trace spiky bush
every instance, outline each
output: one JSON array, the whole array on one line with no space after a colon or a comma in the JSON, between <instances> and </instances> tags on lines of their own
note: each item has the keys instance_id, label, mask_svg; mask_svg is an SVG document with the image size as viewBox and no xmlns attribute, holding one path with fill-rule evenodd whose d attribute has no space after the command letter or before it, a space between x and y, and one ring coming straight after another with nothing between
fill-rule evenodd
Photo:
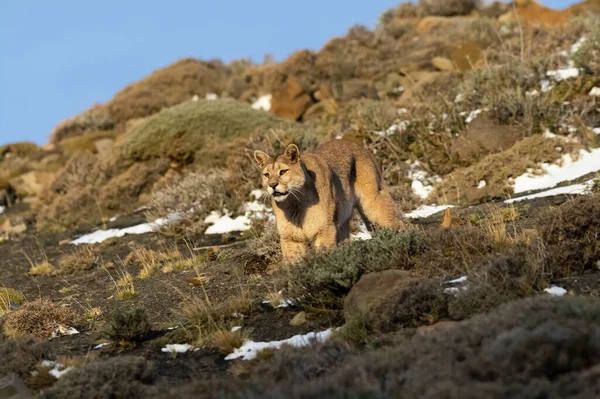
<instances>
[{"instance_id":1,"label":"spiky bush","mask_svg":"<svg viewBox=\"0 0 600 399\"><path fill-rule=\"evenodd\" d=\"M302 305L310 307L322 307L332 309L341 309L345 295L361 276L366 273L394 268L407 270L413 266L414 257L420 252L422 243L420 234L413 230L398 232L390 230L381 230L376 232L371 240L354 242L342 245L331 251L314 253L307 258L289 268L290 292L294 295L302 297Z\"/></svg>"},{"instance_id":2,"label":"spiky bush","mask_svg":"<svg viewBox=\"0 0 600 399\"><path fill-rule=\"evenodd\" d=\"M75 314L69 309L55 304L51 301L47 299L38 299L24 305L18 310L8 314L3 325L4 334L11 337L33 336L41 338L50 338L59 326L67 327L71 325L75 320Z\"/></svg>"},{"instance_id":3,"label":"spiky bush","mask_svg":"<svg viewBox=\"0 0 600 399\"><path fill-rule=\"evenodd\" d=\"M145 310L141 308L133 307L135 308L124 309L120 309L113 313L110 318L107 325L104 330L104 335L109 339L116 342L125 343L132 343L138 340L152 328L148 320L147 314Z\"/></svg>"}]
</instances>

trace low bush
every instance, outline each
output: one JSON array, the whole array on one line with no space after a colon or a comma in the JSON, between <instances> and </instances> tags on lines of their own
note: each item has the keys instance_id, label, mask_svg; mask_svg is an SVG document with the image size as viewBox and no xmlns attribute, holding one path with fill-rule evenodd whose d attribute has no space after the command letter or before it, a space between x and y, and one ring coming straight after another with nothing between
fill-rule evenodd
<instances>
[{"instance_id":1,"label":"low bush","mask_svg":"<svg viewBox=\"0 0 600 399\"><path fill-rule=\"evenodd\" d=\"M480 2L479 0L419 0L419 5L428 15L445 16L467 15L477 8Z\"/></svg>"},{"instance_id":2,"label":"low bush","mask_svg":"<svg viewBox=\"0 0 600 399\"><path fill-rule=\"evenodd\" d=\"M564 154L578 147L572 143L560 142L561 152L557 151L558 143L556 139L545 137L541 135L535 135L519 141L514 146L507 150L487 156L471 166L459 169L444 177L443 181L437 186L431 196L445 202L461 204L471 204L485 199L502 198L508 197L512 194L509 178L515 178L525 173L530 169L539 168L540 163L551 163L557 161ZM487 185L483 188L477 187L481 181L485 181Z\"/></svg>"},{"instance_id":3,"label":"low bush","mask_svg":"<svg viewBox=\"0 0 600 399\"><path fill-rule=\"evenodd\" d=\"M62 255L58 263L58 272L62 274L74 274L92 269L100 264L100 259L98 255L98 248L92 245L81 245L76 247L76 249L70 253Z\"/></svg>"},{"instance_id":4,"label":"low bush","mask_svg":"<svg viewBox=\"0 0 600 399\"><path fill-rule=\"evenodd\" d=\"M150 397L154 392L152 385L154 381L151 364L142 358L130 356L119 356L114 358L93 361L83 367L73 369L60 378L52 387L42 392L41 397L46 399L84 397L92 399L110 398L121 399L142 399Z\"/></svg>"},{"instance_id":5,"label":"low bush","mask_svg":"<svg viewBox=\"0 0 600 399\"><path fill-rule=\"evenodd\" d=\"M547 255L545 259L545 271L550 278L559 278L582 274L586 272L598 270L600 262L600 243L599 239L600 233L600 197L594 196L582 196L541 214L536 223L540 227L540 231Z\"/></svg>"},{"instance_id":6,"label":"low bush","mask_svg":"<svg viewBox=\"0 0 600 399\"><path fill-rule=\"evenodd\" d=\"M187 102L164 110L151 118L144 124L133 129L124 139L120 150L122 157L130 161L142 161L157 158L166 157L175 161L187 163L193 161L204 166L225 166L225 161L235 139L248 136L258 130L265 132L269 129L284 128L301 133L306 128L293 122L285 121L263 111L258 111L243 103L233 100L200 100Z\"/></svg>"},{"instance_id":7,"label":"low bush","mask_svg":"<svg viewBox=\"0 0 600 399\"><path fill-rule=\"evenodd\" d=\"M116 123L105 106L97 104L84 112L70 119L60 122L53 131L50 136L50 143L57 144L66 139L80 135L87 131L107 131L113 128Z\"/></svg>"},{"instance_id":8,"label":"low bush","mask_svg":"<svg viewBox=\"0 0 600 399\"><path fill-rule=\"evenodd\" d=\"M178 212L183 217L175 223L166 226L162 229L171 233L191 235L201 234L206 227L204 221L206 217L213 211L221 212L225 209L236 213L241 206L245 197L235 192L229 192L227 188L230 177L228 172L218 169L212 169L207 171L190 171L182 175L174 177L152 193L148 205L150 209L147 213L148 219L154 219Z\"/></svg>"},{"instance_id":9,"label":"low bush","mask_svg":"<svg viewBox=\"0 0 600 399\"><path fill-rule=\"evenodd\" d=\"M288 272L290 296L302 298L299 305L319 309L342 309L344 297L363 274L378 271L394 268L408 270L414 266L415 258L422 249L422 239L420 234L415 231L396 232L389 230L381 230L376 232L371 240L343 244L334 250L326 252L317 252L289 267Z\"/></svg>"},{"instance_id":10,"label":"low bush","mask_svg":"<svg viewBox=\"0 0 600 399\"><path fill-rule=\"evenodd\" d=\"M110 317L104 330L104 336L112 341L123 344L131 344L143 338L143 335L149 332L151 328L146 311L141 308L134 307L132 308L121 308L114 312Z\"/></svg>"},{"instance_id":11,"label":"low bush","mask_svg":"<svg viewBox=\"0 0 600 399\"><path fill-rule=\"evenodd\" d=\"M51 355L51 347L49 342L36 339L32 337L25 337L23 338L15 338L0 340L0 358L3 360L0 363L0 375L4 376L12 372L17 374L22 378L27 379L31 374L37 364Z\"/></svg>"},{"instance_id":12,"label":"low bush","mask_svg":"<svg viewBox=\"0 0 600 399\"><path fill-rule=\"evenodd\" d=\"M546 298L513 301L488 314L477 316L460 324L424 335L417 334L410 338L391 339L389 345L357 355L348 354L345 350L331 358L330 343L294 350L301 353L291 353L290 358L296 359L295 368L302 370L313 365L322 365L316 378L310 373L305 377L299 374L281 372L282 361L278 358L265 358L260 366L261 378L244 382L230 378L194 383L180 389L173 389L170 397L205 397L254 398L297 397L309 398L332 397L394 397L413 398L466 397L515 397L515 392L525 393L523 397L596 397L600 392L597 382L600 360L600 343L590 338L600 333L599 302L596 298Z\"/></svg>"},{"instance_id":13,"label":"low bush","mask_svg":"<svg viewBox=\"0 0 600 399\"><path fill-rule=\"evenodd\" d=\"M16 311L8 313L2 327L5 335L12 337L21 337L30 335L40 338L50 338L59 326L67 327L72 325L76 318L75 314L69 309L65 307L59 306L47 299L38 299L34 301L26 303Z\"/></svg>"}]
</instances>

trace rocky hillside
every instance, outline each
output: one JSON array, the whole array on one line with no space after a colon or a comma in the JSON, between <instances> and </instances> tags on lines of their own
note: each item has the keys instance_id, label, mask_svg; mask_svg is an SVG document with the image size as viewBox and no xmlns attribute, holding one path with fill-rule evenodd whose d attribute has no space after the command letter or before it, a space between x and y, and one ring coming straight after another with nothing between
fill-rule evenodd
<instances>
[{"instance_id":1,"label":"rocky hillside","mask_svg":"<svg viewBox=\"0 0 600 399\"><path fill-rule=\"evenodd\" d=\"M331 39L318 51L297 51L281 63L181 59L120 90L112 99L58 124L43 147L21 142L0 147L0 359L0 393L4 374L14 378L10 385L43 397L345 397L359 395L366 397L598 397L599 347L590 337L600 334L595 310L600 289L600 1L588 0L557 12L528 0L483 5L473 0L422 0L385 11L374 30L354 25L345 36ZM354 222L353 240L328 254L312 254L297 264L280 267L279 242L251 154L256 149L276 154L293 141L305 152L334 137L361 143L373 153L408 228L403 232L379 231L373 235Z\"/></svg>"}]
</instances>

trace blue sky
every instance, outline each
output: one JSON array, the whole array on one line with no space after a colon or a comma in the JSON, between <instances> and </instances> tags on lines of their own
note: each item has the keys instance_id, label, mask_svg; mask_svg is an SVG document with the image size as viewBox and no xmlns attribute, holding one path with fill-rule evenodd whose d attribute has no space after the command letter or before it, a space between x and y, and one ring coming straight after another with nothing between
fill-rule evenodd
<instances>
[{"instance_id":1,"label":"blue sky","mask_svg":"<svg viewBox=\"0 0 600 399\"><path fill-rule=\"evenodd\" d=\"M158 1L154 0L85 0L57 0L51 1L3 0L0 5L0 144L19 141L47 142L48 135L59 121L75 115L97 102L106 102L120 89L156 69L188 56L203 59L220 58L227 62L233 59L249 57L260 62L264 54L271 53L279 61L297 49L318 49L330 38L344 34L351 25L359 23L373 27L383 10L399 4L399 0L307 0L296 2L276 0L207 0L203 1L183 0ZM559 8L576 1L562 0L549 0L542 3Z\"/></svg>"}]
</instances>

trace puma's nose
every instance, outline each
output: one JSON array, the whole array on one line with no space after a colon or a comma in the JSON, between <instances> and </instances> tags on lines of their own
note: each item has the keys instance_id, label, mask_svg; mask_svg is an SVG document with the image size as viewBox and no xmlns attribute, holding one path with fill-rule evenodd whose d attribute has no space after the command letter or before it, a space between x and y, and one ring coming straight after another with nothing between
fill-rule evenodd
<instances>
[{"instance_id":1,"label":"puma's nose","mask_svg":"<svg viewBox=\"0 0 600 399\"><path fill-rule=\"evenodd\" d=\"M277 186L279 184L276 182L272 183L269 183L269 185L274 191Z\"/></svg>"}]
</instances>

